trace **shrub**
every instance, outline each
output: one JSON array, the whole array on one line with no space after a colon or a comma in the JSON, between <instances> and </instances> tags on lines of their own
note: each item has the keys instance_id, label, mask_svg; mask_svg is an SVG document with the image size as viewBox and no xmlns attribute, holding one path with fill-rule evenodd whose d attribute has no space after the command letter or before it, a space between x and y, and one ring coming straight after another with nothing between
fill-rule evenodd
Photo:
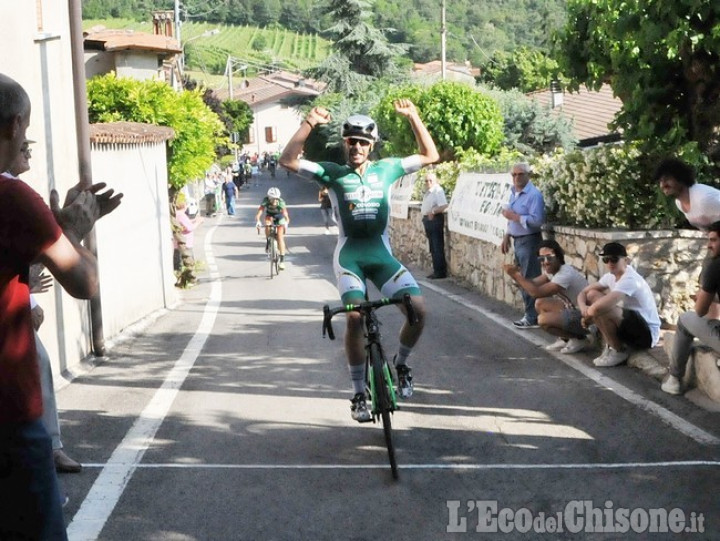
<instances>
[{"instance_id":1,"label":"shrub","mask_svg":"<svg viewBox=\"0 0 720 541\"><path fill-rule=\"evenodd\" d=\"M485 155L492 155L498 152L503 138L503 119L497 102L490 96L461 83L451 82L440 82L429 87L418 85L406 85L392 88L372 111L372 115L378 122L381 134L387 139L383 151L384 155L408 155L417 152L417 143L407 120L394 112L393 102L399 98L408 98L416 104L423 120L431 134L443 161L455 158L459 151L473 149Z\"/></svg>"},{"instance_id":2,"label":"shrub","mask_svg":"<svg viewBox=\"0 0 720 541\"><path fill-rule=\"evenodd\" d=\"M626 143L618 145L607 145L584 151L576 150L567 153L561 150L542 156L533 162L533 181L541 190L545 197L548 221L557 224L593 228L626 228L630 229L663 228L676 225L682 218L679 212L674 209L674 203L663 195L652 180L652 164L647 162L636 144Z\"/></svg>"}]
</instances>

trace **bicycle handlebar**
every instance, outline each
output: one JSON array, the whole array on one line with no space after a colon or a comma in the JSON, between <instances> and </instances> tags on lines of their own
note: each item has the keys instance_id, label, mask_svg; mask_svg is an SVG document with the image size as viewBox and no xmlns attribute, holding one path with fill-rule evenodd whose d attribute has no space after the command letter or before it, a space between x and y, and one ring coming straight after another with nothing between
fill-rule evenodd
<instances>
[{"instance_id":1,"label":"bicycle handlebar","mask_svg":"<svg viewBox=\"0 0 720 541\"><path fill-rule=\"evenodd\" d=\"M354 311L362 313L368 313L376 309L384 306L401 304L405 306L407 314L408 323L412 326L417 322L417 317L409 294L405 294L400 298L384 298L372 301L366 301L359 304L352 304L330 309L329 305L323 305L323 337L327 336L330 339L334 341L335 337L331 322L332 317L340 313L345 313Z\"/></svg>"}]
</instances>

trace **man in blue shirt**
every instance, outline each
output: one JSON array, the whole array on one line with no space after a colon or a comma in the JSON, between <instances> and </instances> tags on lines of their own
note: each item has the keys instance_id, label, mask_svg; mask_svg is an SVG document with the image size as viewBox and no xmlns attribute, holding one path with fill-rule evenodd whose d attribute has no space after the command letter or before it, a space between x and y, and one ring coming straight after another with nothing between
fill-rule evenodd
<instances>
[{"instance_id":1,"label":"man in blue shirt","mask_svg":"<svg viewBox=\"0 0 720 541\"><path fill-rule=\"evenodd\" d=\"M513 185L508 206L503 209L502 214L508 221L508 226L501 245L501 253L506 254L510 251L511 241L514 248L516 262L525 278L531 280L541 274L540 264L537 258L538 247L542 239L541 228L545 221L545 211L543 195L530 181L531 170L528 163L521 162L515 164L511 170ZM535 299L524 290L521 291L525 307L525 312L523 318L513 323L519 329L538 328L538 316L535 306Z\"/></svg>"}]
</instances>

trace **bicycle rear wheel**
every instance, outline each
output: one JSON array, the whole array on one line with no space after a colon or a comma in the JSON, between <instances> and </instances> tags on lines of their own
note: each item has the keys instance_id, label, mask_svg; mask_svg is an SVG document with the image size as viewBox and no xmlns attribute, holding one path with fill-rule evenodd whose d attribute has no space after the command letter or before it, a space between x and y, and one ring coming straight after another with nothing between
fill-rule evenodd
<instances>
[{"instance_id":1,"label":"bicycle rear wheel","mask_svg":"<svg viewBox=\"0 0 720 541\"><path fill-rule=\"evenodd\" d=\"M374 413L379 415L382 421L384 436L393 478L397 480L399 476L392 434L392 425L391 421L392 403L384 368L387 363L382 352L377 344L371 344L370 351L374 392L373 401Z\"/></svg>"}]
</instances>

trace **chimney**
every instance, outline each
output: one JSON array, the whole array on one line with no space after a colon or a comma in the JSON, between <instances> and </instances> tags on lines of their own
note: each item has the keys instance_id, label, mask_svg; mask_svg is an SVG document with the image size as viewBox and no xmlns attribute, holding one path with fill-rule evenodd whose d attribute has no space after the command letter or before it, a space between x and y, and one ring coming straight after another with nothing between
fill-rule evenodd
<instances>
[{"instance_id":1,"label":"chimney","mask_svg":"<svg viewBox=\"0 0 720 541\"><path fill-rule=\"evenodd\" d=\"M174 11L153 11L152 14L153 34L158 35L163 35L167 37L174 37L175 34L174 29Z\"/></svg>"},{"instance_id":2,"label":"chimney","mask_svg":"<svg viewBox=\"0 0 720 541\"><path fill-rule=\"evenodd\" d=\"M563 102L563 91L558 80L554 80L550 82L551 102L551 108L556 108L562 106Z\"/></svg>"}]
</instances>

